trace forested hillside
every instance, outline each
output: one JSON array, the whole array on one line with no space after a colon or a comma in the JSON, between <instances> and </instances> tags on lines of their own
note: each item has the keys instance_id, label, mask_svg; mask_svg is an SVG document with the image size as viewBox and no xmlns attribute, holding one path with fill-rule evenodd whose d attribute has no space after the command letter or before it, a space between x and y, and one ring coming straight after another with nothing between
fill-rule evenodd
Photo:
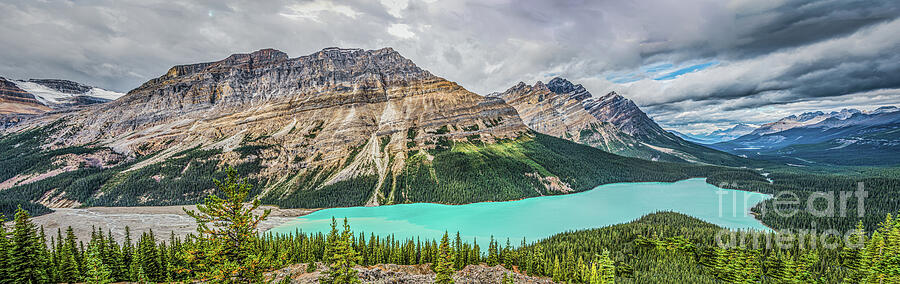
<instances>
[{"instance_id":1,"label":"forested hillside","mask_svg":"<svg viewBox=\"0 0 900 284\"><path fill-rule=\"evenodd\" d=\"M501 265L524 274L550 278L558 282L581 283L715 283L892 283L900 279L896 272L900 231L900 224L889 217L875 232L857 231L850 239L864 247L851 247L836 239L827 241L836 247L810 246L807 242L817 240L795 235L785 239L776 247L774 234L728 231L711 224L681 214L664 212L647 215L630 223L595 229L563 233L535 242L528 240L482 240L471 242L450 235L442 240L416 239L401 240L386 236L356 234L347 226L342 230L335 224L331 233L270 235L254 238L245 248L248 262L230 263L242 271L268 271L296 263L307 263L308 272L317 271L317 262L331 265L326 274L352 278L354 265L370 266L387 263L406 265L428 264L440 274L449 275L470 265ZM94 233L91 240L77 240L71 232L45 232L29 223L26 211L20 211L11 232L0 232L13 238L0 238L0 252L4 266L14 269L0 271L0 280L17 282L38 279L33 283L95 281L184 281L192 279L209 279L216 276L202 266L214 260L196 257L216 252L203 238L171 238L167 243L156 242L152 232L139 237L127 235L124 243L116 243L111 234L100 229ZM741 246L726 237L722 247L715 241L717 233L747 239ZM753 247L753 237L760 241L760 247Z\"/></svg>"}]
</instances>

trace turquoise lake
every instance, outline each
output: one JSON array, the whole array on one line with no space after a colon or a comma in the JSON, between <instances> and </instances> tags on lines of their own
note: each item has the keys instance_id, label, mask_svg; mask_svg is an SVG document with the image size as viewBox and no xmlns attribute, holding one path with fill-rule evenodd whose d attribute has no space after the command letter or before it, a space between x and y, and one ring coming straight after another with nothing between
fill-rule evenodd
<instances>
[{"instance_id":1,"label":"turquoise lake","mask_svg":"<svg viewBox=\"0 0 900 284\"><path fill-rule=\"evenodd\" d=\"M464 239L470 241L474 238L484 247L491 236L504 241L509 238L514 245L519 244L524 236L529 243L561 232L598 227L629 222L649 213L660 211L673 211L683 213L727 228L742 229L770 230L748 213L751 207L770 196L760 193L723 189L707 184L703 178L695 178L672 183L652 182L606 184L584 192L565 195L539 197L507 202L486 202L462 205L446 205L427 203L406 204L374 207L337 208L321 210L288 222L269 231L278 234L296 232L329 232L332 215L340 220L346 216L355 234L362 232L385 236L392 234L400 240L418 236L424 239L439 239L445 230L453 234L458 231Z\"/></svg>"}]
</instances>

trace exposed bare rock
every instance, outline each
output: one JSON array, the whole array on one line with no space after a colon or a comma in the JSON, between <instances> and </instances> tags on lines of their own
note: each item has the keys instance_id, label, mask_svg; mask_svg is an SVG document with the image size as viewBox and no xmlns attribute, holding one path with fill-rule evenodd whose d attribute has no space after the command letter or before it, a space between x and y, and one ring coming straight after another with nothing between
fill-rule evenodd
<instances>
[{"instance_id":1,"label":"exposed bare rock","mask_svg":"<svg viewBox=\"0 0 900 284\"><path fill-rule=\"evenodd\" d=\"M411 284L428 283L433 283L435 275L428 264L420 265L379 264L371 267L356 266L361 283L407 283ZM501 266L469 265L454 274L453 278L456 283L499 283L504 275L511 278L514 283L554 283L551 279L527 276L506 269ZM307 273L306 268L308 264L296 264L268 273L269 277L276 283L285 279L290 279L289 283L304 284L319 283L318 279L326 273L328 268L323 263L316 263L317 268L315 272Z\"/></svg>"}]
</instances>

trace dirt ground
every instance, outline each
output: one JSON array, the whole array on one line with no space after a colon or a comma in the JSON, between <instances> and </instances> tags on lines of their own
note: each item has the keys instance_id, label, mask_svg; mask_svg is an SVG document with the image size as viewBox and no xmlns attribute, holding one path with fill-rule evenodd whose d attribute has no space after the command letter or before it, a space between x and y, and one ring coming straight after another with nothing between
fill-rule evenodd
<instances>
[{"instance_id":1,"label":"dirt ground","mask_svg":"<svg viewBox=\"0 0 900 284\"><path fill-rule=\"evenodd\" d=\"M101 207L79 208L55 208L53 213L31 218L38 227L43 226L48 237L55 236L58 228L64 235L67 227L71 226L75 234L81 241L88 242L93 228L102 228L105 235L108 230L112 230L113 237L120 242L124 239L126 226L130 228L132 241L137 241L142 233L152 230L158 240L168 240L172 233L180 237L192 233L196 234L196 222L181 209L195 210L197 206L192 205L188 206L159 206L137 207ZM263 209L271 209L272 211L268 218L259 225L260 232L264 232L297 217L312 213L315 209L282 209L274 207L261 206L256 214L261 214Z\"/></svg>"}]
</instances>

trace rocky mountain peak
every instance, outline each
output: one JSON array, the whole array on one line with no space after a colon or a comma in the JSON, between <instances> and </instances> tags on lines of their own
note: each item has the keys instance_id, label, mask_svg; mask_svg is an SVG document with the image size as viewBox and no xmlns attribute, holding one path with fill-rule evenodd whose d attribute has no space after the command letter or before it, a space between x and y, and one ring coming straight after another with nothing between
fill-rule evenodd
<instances>
[{"instance_id":1,"label":"rocky mountain peak","mask_svg":"<svg viewBox=\"0 0 900 284\"><path fill-rule=\"evenodd\" d=\"M534 119L527 118L526 109L532 108L534 104L553 104L555 108L565 108L570 105L580 105L580 109L586 111L596 119L602 122L608 122L617 127L622 131L630 135L659 135L670 136L654 122L632 101L612 91L601 97L595 98L580 84L575 84L561 77L555 77L546 84L540 81L531 86L521 82L502 93L497 93L489 96L501 98L518 109L526 122L535 121L528 126L536 127L539 115L534 115ZM565 102L570 99L573 102Z\"/></svg>"},{"instance_id":2,"label":"rocky mountain peak","mask_svg":"<svg viewBox=\"0 0 900 284\"><path fill-rule=\"evenodd\" d=\"M585 144L610 152L639 158L672 161L715 161L725 154L687 142L664 130L645 113L632 101L613 91L599 97L594 97L580 84L576 84L564 78L556 77L545 84L540 81L531 86L521 82L501 93L494 93L489 96L500 98L515 108L526 125L538 132Z\"/></svg>"},{"instance_id":3,"label":"rocky mountain peak","mask_svg":"<svg viewBox=\"0 0 900 284\"><path fill-rule=\"evenodd\" d=\"M547 87L552 91L556 93L568 93L576 90L576 85L565 79L560 77L556 77L547 82Z\"/></svg>"},{"instance_id":4,"label":"rocky mountain peak","mask_svg":"<svg viewBox=\"0 0 900 284\"><path fill-rule=\"evenodd\" d=\"M288 55L281 51L269 48L267 49L263 49L247 54L234 54L223 60L217 63L225 66L235 68L243 68L254 69L254 68L280 62L288 59Z\"/></svg>"},{"instance_id":5,"label":"rocky mountain peak","mask_svg":"<svg viewBox=\"0 0 900 284\"><path fill-rule=\"evenodd\" d=\"M882 106L870 112L870 114L874 114L891 113L900 110L900 108L899 108L895 106Z\"/></svg>"}]
</instances>

